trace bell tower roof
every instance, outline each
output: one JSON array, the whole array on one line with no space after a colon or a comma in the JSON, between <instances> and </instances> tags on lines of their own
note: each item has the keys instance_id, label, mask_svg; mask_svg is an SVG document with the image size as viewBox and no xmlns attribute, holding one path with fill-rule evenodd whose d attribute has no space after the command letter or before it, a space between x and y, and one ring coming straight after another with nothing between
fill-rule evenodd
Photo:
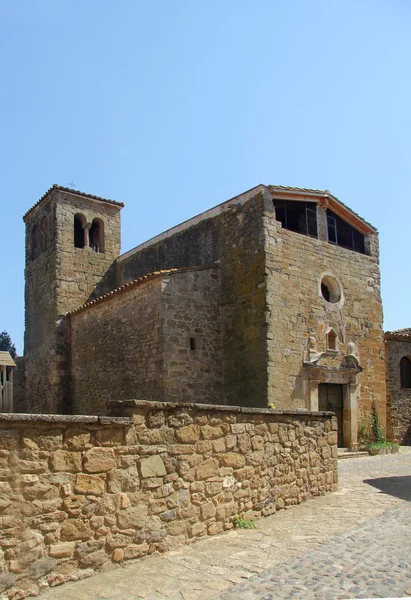
<instances>
[{"instance_id":1,"label":"bell tower roof","mask_svg":"<svg viewBox=\"0 0 411 600\"><path fill-rule=\"evenodd\" d=\"M26 221L26 219L34 209L38 207L51 193L55 191L59 191L67 193L74 196L81 197L116 206L120 209L124 208L124 203L120 202L110 199L103 198L95 195L85 193L81 191L58 185L59 184L55 184L49 188L43 196L26 212L23 217L23 221Z\"/></svg>"}]
</instances>

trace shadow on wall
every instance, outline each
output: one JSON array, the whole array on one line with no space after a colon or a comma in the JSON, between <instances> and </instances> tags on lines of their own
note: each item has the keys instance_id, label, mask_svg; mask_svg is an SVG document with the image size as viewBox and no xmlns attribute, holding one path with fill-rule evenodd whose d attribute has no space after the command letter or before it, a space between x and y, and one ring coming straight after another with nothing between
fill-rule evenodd
<instances>
[{"instance_id":1,"label":"shadow on wall","mask_svg":"<svg viewBox=\"0 0 411 600\"><path fill-rule=\"evenodd\" d=\"M382 492L396 497L411 502L411 475L407 476L385 477L380 478L363 480L364 482L378 489Z\"/></svg>"}]
</instances>

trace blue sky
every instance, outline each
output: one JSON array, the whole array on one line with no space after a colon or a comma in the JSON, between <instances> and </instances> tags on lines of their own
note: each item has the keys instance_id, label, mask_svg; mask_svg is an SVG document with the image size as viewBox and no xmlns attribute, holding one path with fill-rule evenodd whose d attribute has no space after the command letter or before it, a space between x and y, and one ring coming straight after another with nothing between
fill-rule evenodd
<instances>
[{"instance_id":1,"label":"blue sky","mask_svg":"<svg viewBox=\"0 0 411 600\"><path fill-rule=\"evenodd\" d=\"M292 0L280 2L273 0L118 0L0 0L0 37L1 77L0 96L1 226L0 330L7 329L21 354L23 350L24 310L24 214L54 182L64 186L73 180L77 189L124 202L122 252L154 235L259 183L328 189L379 229L385 330L411 326L410 302L411 283L408 271L410 245L411 151L411 5L408 0Z\"/></svg>"}]
</instances>

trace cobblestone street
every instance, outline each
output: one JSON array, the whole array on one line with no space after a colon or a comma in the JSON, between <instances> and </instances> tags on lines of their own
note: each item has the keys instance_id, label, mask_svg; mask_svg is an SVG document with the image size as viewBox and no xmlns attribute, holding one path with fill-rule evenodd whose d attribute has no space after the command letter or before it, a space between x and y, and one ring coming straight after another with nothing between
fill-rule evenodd
<instances>
[{"instance_id":1,"label":"cobblestone street","mask_svg":"<svg viewBox=\"0 0 411 600\"><path fill-rule=\"evenodd\" d=\"M163 555L152 556L78 582L45 591L44 600L139 600L274 600L278 598L326 599L403 597L411 594L411 448L401 448L400 454L343 460L339 462L339 492L316 498L257 522L257 529L236 531L203 540L197 543Z\"/></svg>"}]
</instances>

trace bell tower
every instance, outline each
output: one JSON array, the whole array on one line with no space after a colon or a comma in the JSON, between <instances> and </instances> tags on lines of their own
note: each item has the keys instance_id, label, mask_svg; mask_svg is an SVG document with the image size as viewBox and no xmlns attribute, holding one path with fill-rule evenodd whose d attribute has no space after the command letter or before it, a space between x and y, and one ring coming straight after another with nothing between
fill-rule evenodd
<instances>
[{"instance_id":1,"label":"bell tower","mask_svg":"<svg viewBox=\"0 0 411 600\"><path fill-rule=\"evenodd\" d=\"M115 262L120 253L120 212L124 204L55 185L23 216L26 227L25 310L25 397L27 412L40 413L70 413L70 350L68 325L66 314L92 299L107 292L115 287Z\"/></svg>"}]
</instances>

